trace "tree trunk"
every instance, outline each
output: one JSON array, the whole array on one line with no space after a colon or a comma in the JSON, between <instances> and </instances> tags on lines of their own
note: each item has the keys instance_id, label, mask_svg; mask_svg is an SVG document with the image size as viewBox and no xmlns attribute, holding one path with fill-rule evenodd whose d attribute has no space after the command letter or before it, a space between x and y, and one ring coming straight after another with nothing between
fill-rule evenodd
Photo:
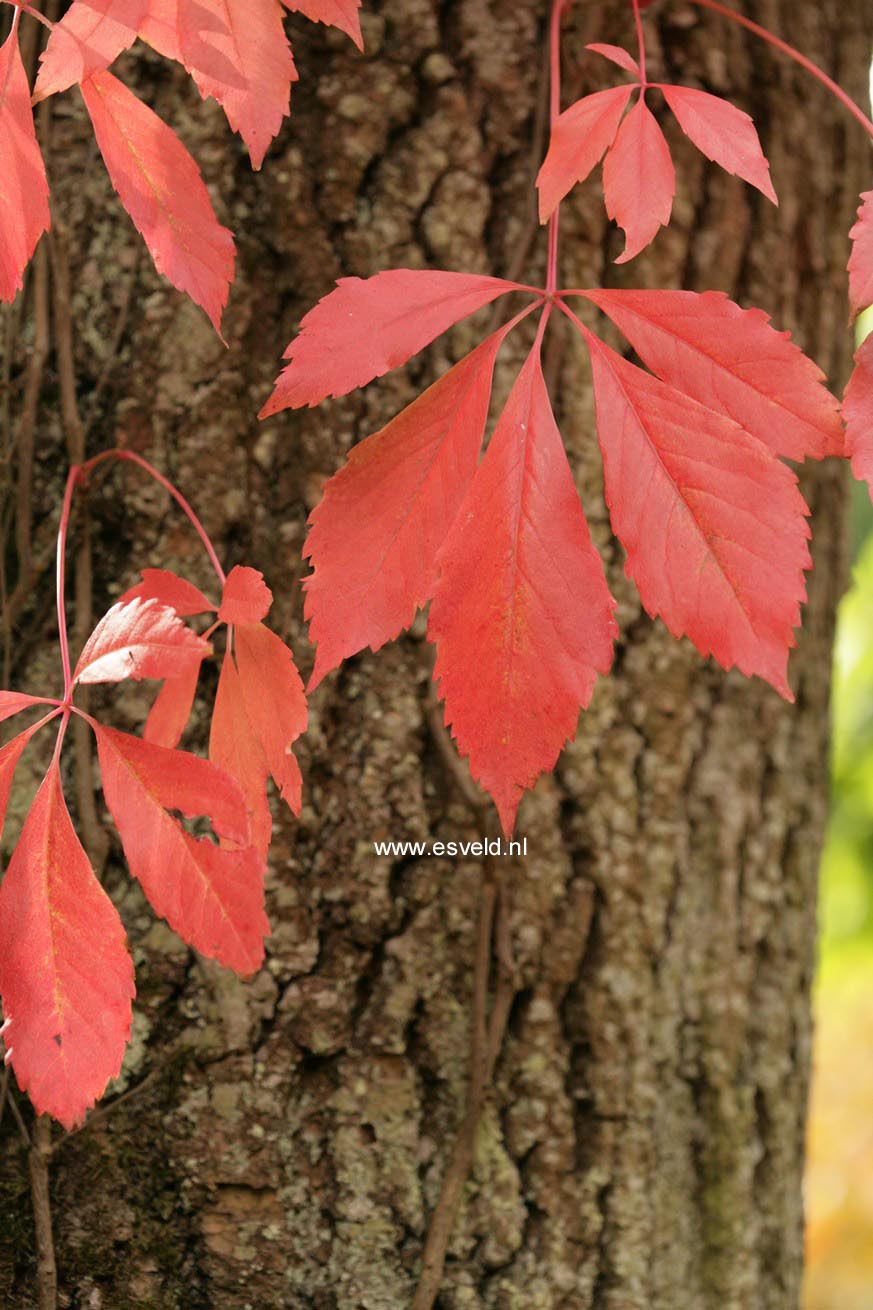
<instances>
[{"instance_id":1,"label":"tree trunk","mask_svg":"<svg viewBox=\"0 0 873 1310\"><path fill-rule=\"evenodd\" d=\"M527 857L498 861L499 913L508 911L515 995L449 1248L438 1306L461 1310L792 1310L799 1305L803 1241L801 1186L809 1068L818 863L826 810L829 669L835 605L845 581L846 470L832 462L803 470L814 535L810 597L790 675L798 703L788 706L764 683L723 672L643 614L604 511L587 364L558 322L549 357L558 417L620 613L618 656L555 771L521 806ZM103 877L130 934L138 980L135 1033L120 1084L79 1134L55 1138L51 1189L61 1306L84 1308L398 1310L411 1306L427 1229L466 1103L480 861L376 857L375 839L471 838L479 827L429 722L430 649L419 625L398 643L351 660L312 696L311 729L300 747L306 794L299 823L277 805L267 898L274 931L263 972L243 983L196 957L153 915L124 870L113 831ZM79 100L67 96L46 112L56 229L3 328L16 459L6 467L7 596L24 576L23 598L7 612L4 685L44 692L58 683L49 561L68 452L79 431L64 380L64 273L69 262L76 396L90 454L123 443L147 455L192 499L227 560L261 567L276 595L275 624L311 669L299 587L306 515L353 442L376 429L478 338L478 319L362 394L258 425L254 418L301 315L341 276L411 265L543 278L545 239L533 229L532 180L542 155L544 0L364 0L365 58L340 35L291 18L299 71L291 120L257 176L213 103L202 104L185 76L146 51L127 57L123 74L187 140L239 240L240 266L220 347L205 318L153 273L101 170ZM852 346L846 326L846 235L869 160L863 134L814 82L740 30L677 0L649 12L651 75L731 96L756 117L782 204L778 210L697 155L667 122L679 179L674 225L628 267L615 268L621 237L606 220L597 182L576 189L563 218L562 284L715 288L769 311L842 387ZM94 569L81 554L76 591L100 613L144 565L174 567L209 587L199 545L163 495L128 467L89 494ZM741 7L800 47L862 100L873 26L867 0L751 0ZM10 1310L35 1306L36 1253L27 1163L8 1112L0 1136L0 1302ZM583 49L587 41L633 42L629 5L578 3L567 24L567 98L624 76ZM141 725L150 692L142 685L95 694L93 704L121 726ZM81 762L67 794L104 823L103 799ZM34 452L26 440L27 385L39 389ZM497 371L504 396L524 346L516 342ZM48 306L52 337L43 369L38 311ZM188 745L205 744L206 707L197 714ZM89 847L98 859L102 831L89 824Z\"/></svg>"}]
</instances>

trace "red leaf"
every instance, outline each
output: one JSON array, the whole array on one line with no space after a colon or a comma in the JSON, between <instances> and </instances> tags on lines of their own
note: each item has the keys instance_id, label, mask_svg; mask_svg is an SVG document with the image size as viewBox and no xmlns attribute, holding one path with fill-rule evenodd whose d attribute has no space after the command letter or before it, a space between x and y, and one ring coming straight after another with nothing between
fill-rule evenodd
<instances>
[{"instance_id":1,"label":"red leaf","mask_svg":"<svg viewBox=\"0 0 873 1310\"><path fill-rule=\"evenodd\" d=\"M24 710L36 705L54 703L42 698L9 691L0 691L0 723Z\"/></svg>"},{"instance_id":2,"label":"red leaf","mask_svg":"<svg viewBox=\"0 0 873 1310\"><path fill-rule=\"evenodd\" d=\"M148 0L148 7L139 29L139 36L161 54L168 58L182 63L179 29L179 0Z\"/></svg>"},{"instance_id":3,"label":"red leaf","mask_svg":"<svg viewBox=\"0 0 873 1310\"><path fill-rule=\"evenodd\" d=\"M221 849L206 839L192 838L166 810L172 808L188 816L207 815L218 835L230 841L248 840L248 817L244 799L236 783L213 765L193 755L172 751L95 724L105 800L117 826L130 870L140 882L152 906L191 946L242 974L253 973L263 961L263 940L270 927L263 908L263 862L252 846L242 850Z\"/></svg>"},{"instance_id":4,"label":"red leaf","mask_svg":"<svg viewBox=\"0 0 873 1310\"><path fill-rule=\"evenodd\" d=\"M253 168L259 169L269 145L280 129L282 120L290 111L290 88L297 75L285 32L278 0L250 0L242 7L237 0L178 0L179 44L183 64L192 75L203 97L213 96L224 109L232 129L240 134L249 150Z\"/></svg>"},{"instance_id":5,"label":"red leaf","mask_svg":"<svg viewBox=\"0 0 873 1310\"><path fill-rule=\"evenodd\" d=\"M265 858L270 842L272 822L265 787L269 770L263 752L246 713L241 682L231 653L227 653L223 662L212 717L209 748L210 760L237 781L249 806L252 843L261 856Z\"/></svg>"},{"instance_id":6,"label":"red leaf","mask_svg":"<svg viewBox=\"0 0 873 1310\"><path fill-rule=\"evenodd\" d=\"M873 500L873 336L868 336L855 354L855 367L846 390L842 411L846 421L846 450L851 457L852 469L855 477L867 482Z\"/></svg>"},{"instance_id":7,"label":"red leaf","mask_svg":"<svg viewBox=\"0 0 873 1310\"><path fill-rule=\"evenodd\" d=\"M292 12L299 12L312 21L336 27L350 36L361 51L364 47L361 33L359 12L361 0L282 0L285 8Z\"/></svg>"},{"instance_id":8,"label":"red leaf","mask_svg":"<svg viewBox=\"0 0 873 1310\"><path fill-rule=\"evenodd\" d=\"M301 680L291 653L276 634L260 624L241 624L234 629L234 651L246 714L274 781L282 796L294 813L300 814L302 782L299 766L291 751L292 744L306 728L307 708Z\"/></svg>"},{"instance_id":9,"label":"red leaf","mask_svg":"<svg viewBox=\"0 0 873 1310\"><path fill-rule=\"evenodd\" d=\"M675 190L675 174L667 144L659 125L641 97L620 126L613 145L606 157L603 170L604 195L608 215L626 232L626 249L615 263L626 263L650 243L661 226L669 222Z\"/></svg>"},{"instance_id":10,"label":"red leaf","mask_svg":"<svg viewBox=\"0 0 873 1310\"><path fill-rule=\"evenodd\" d=\"M437 646L435 677L445 701L445 717L473 774L494 798L505 832L511 831L520 797L541 772L552 768L564 743L575 733L580 706L587 706L598 674L610 667L616 625L601 562L593 546L545 389L537 346L519 374L468 495L439 555L440 572L430 610L429 637Z\"/></svg>"},{"instance_id":11,"label":"red leaf","mask_svg":"<svg viewBox=\"0 0 873 1310\"><path fill-rule=\"evenodd\" d=\"M53 715L50 715L20 733L0 749L0 833L4 825L14 774L22 753L33 736Z\"/></svg>"},{"instance_id":12,"label":"red leaf","mask_svg":"<svg viewBox=\"0 0 873 1310\"><path fill-rule=\"evenodd\" d=\"M44 165L36 137L30 101L30 90L19 50L17 32L13 31L0 49L0 190L0 301L11 302L22 285L22 274L41 236L50 226L47 183Z\"/></svg>"},{"instance_id":13,"label":"red leaf","mask_svg":"<svg viewBox=\"0 0 873 1310\"><path fill-rule=\"evenodd\" d=\"M200 663L192 661L180 675L169 677L165 680L150 710L143 732L144 740L169 748L174 748L178 743L188 723L200 675Z\"/></svg>"},{"instance_id":14,"label":"red leaf","mask_svg":"<svg viewBox=\"0 0 873 1310\"><path fill-rule=\"evenodd\" d=\"M203 308L220 334L221 315L234 274L234 246L232 234L218 223L196 163L171 129L109 72L101 72L82 84L82 92L110 179L132 221L144 239L157 269L175 286Z\"/></svg>"},{"instance_id":15,"label":"red leaf","mask_svg":"<svg viewBox=\"0 0 873 1310\"><path fill-rule=\"evenodd\" d=\"M766 446L729 421L626 362L586 331L592 362L599 443L603 454L606 498L615 532L627 552L626 572L636 583L645 609L653 617L660 615L674 636L687 635L703 655L712 654L724 667L767 678L786 699L794 700L786 679L788 653L805 595L804 572L809 566L807 511L792 471L773 456Z\"/></svg>"},{"instance_id":16,"label":"red leaf","mask_svg":"<svg viewBox=\"0 0 873 1310\"><path fill-rule=\"evenodd\" d=\"M848 265L849 279L849 294L852 318L873 304L873 191L861 194L862 204L858 210L858 220L849 233L853 246Z\"/></svg>"},{"instance_id":17,"label":"red leaf","mask_svg":"<svg viewBox=\"0 0 873 1310\"><path fill-rule=\"evenodd\" d=\"M38 101L68 88L107 68L117 56L133 44L147 9L148 0L73 0L72 4L52 30L46 48L40 56L41 63L34 92L34 101Z\"/></svg>"},{"instance_id":18,"label":"red leaf","mask_svg":"<svg viewBox=\"0 0 873 1310\"><path fill-rule=\"evenodd\" d=\"M143 569L141 576L142 580L119 598L119 603L127 603L133 599L154 600L173 609L180 617L184 617L215 610L215 605L194 585L170 571L158 569Z\"/></svg>"},{"instance_id":19,"label":"red leaf","mask_svg":"<svg viewBox=\"0 0 873 1310\"><path fill-rule=\"evenodd\" d=\"M702 91L685 87L660 84L661 89L683 132L704 155L730 173L738 176L759 190L776 205L778 201L770 176L769 164L761 148L759 137L750 116L726 100Z\"/></svg>"},{"instance_id":20,"label":"red leaf","mask_svg":"<svg viewBox=\"0 0 873 1310\"><path fill-rule=\"evenodd\" d=\"M257 623L267 615L272 603L272 593L265 583L262 574L255 569L243 566L235 566L227 577L218 614L219 620L228 624Z\"/></svg>"},{"instance_id":21,"label":"red leaf","mask_svg":"<svg viewBox=\"0 0 873 1310\"><path fill-rule=\"evenodd\" d=\"M356 277L341 279L336 288L303 317L299 334L290 344L283 357L291 361L279 377L273 394L260 413L262 419L287 408L313 406L329 396L340 397L401 365L454 324L508 292L527 289L498 278L449 272L400 269L384 272L365 280Z\"/></svg>"},{"instance_id":22,"label":"red leaf","mask_svg":"<svg viewBox=\"0 0 873 1310\"><path fill-rule=\"evenodd\" d=\"M641 76L639 65L629 52L623 48L611 44L601 43L590 43L585 48L599 54L638 78Z\"/></svg>"},{"instance_id":23,"label":"red leaf","mask_svg":"<svg viewBox=\"0 0 873 1310\"><path fill-rule=\"evenodd\" d=\"M585 96L561 114L554 125L546 158L535 182L539 190L539 214L541 222L545 222L572 187L586 178L612 144L633 89L629 84Z\"/></svg>"},{"instance_id":24,"label":"red leaf","mask_svg":"<svg viewBox=\"0 0 873 1310\"><path fill-rule=\"evenodd\" d=\"M58 763L53 760L34 802L0 888L0 986L6 1018L5 1043L20 1087L29 1093L37 1112L51 1114L69 1130L80 1120L120 1069L131 1026L131 1000L134 994L133 969L119 915L94 875L72 827L62 793Z\"/></svg>"},{"instance_id":25,"label":"red leaf","mask_svg":"<svg viewBox=\"0 0 873 1310\"><path fill-rule=\"evenodd\" d=\"M112 607L98 624L86 643L75 670L74 682L88 684L120 681L129 677L135 680L179 675L192 665L199 667L200 662L211 650L209 643L189 629L172 610L156 601L136 599L125 604L119 603Z\"/></svg>"},{"instance_id":26,"label":"red leaf","mask_svg":"<svg viewBox=\"0 0 873 1310\"><path fill-rule=\"evenodd\" d=\"M491 336L381 430L353 448L347 464L327 483L323 500L310 516L311 528L304 551L315 571L304 583L311 640L317 644L316 662L309 688L316 687L326 673L366 646L375 650L411 624L416 610L430 598L436 578L436 555L458 511L475 472L487 418L496 354L506 334L506 327Z\"/></svg>"},{"instance_id":27,"label":"red leaf","mask_svg":"<svg viewBox=\"0 0 873 1310\"><path fill-rule=\"evenodd\" d=\"M778 454L794 459L844 454L842 426L837 402L823 384L825 375L790 340L790 334L777 332L761 310L743 310L719 292L597 290L583 293L610 317L648 367L663 380L702 404L732 419Z\"/></svg>"}]
</instances>

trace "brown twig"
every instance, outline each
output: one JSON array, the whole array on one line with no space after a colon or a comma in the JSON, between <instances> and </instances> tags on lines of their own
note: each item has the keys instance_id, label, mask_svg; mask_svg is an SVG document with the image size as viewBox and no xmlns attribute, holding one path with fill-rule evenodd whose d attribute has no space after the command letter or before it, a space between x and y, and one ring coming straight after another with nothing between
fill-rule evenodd
<instances>
[{"instance_id":1,"label":"brown twig","mask_svg":"<svg viewBox=\"0 0 873 1310\"><path fill-rule=\"evenodd\" d=\"M53 1239L50 1196L49 1163L52 1151L51 1134L51 1120L44 1114L35 1120L29 1157L29 1166L36 1237L37 1261L36 1285L38 1310L57 1310L57 1271Z\"/></svg>"}]
</instances>

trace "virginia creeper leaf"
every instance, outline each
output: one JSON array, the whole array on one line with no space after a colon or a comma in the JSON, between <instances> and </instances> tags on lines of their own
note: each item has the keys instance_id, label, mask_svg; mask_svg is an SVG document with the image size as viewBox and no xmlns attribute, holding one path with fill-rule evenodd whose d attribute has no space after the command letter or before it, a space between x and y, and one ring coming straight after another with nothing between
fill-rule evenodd
<instances>
[{"instance_id":1,"label":"virginia creeper leaf","mask_svg":"<svg viewBox=\"0 0 873 1310\"><path fill-rule=\"evenodd\" d=\"M215 606L201 591L188 581L168 570L148 568L141 571L141 581L122 595L119 599L119 603L125 603L137 598L144 600L154 600L175 610L180 617L188 616L214 610Z\"/></svg>"},{"instance_id":2,"label":"virginia creeper leaf","mask_svg":"<svg viewBox=\"0 0 873 1310\"><path fill-rule=\"evenodd\" d=\"M853 243L848 267L849 277L849 295L852 318L873 304L873 191L861 194L862 203L858 211L858 220L850 231L850 237Z\"/></svg>"},{"instance_id":3,"label":"virginia creeper leaf","mask_svg":"<svg viewBox=\"0 0 873 1310\"><path fill-rule=\"evenodd\" d=\"M763 311L742 309L719 292L595 290L583 293L610 317L648 367L664 381L705 406L727 416L771 448L775 454L795 459L844 454L843 435L838 403L826 389L822 372L790 339L790 334L776 331Z\"/></svg>"},{"instance_id":4,"label":"virginia creeper leaf","mask_svg":"<svg viewBox=\"0 0 873 1310\"><path fill-rule=\"evenodd\" d=\"M0 723L18 713L35 705L49 703L44 698L8 691L0 691Z\"/></svg>"},{"instance_id":5,"label":"virginia creeper leaf","mask_svg":"<svg viewBox=\"0 0 873 1310\"><path fill-rule=\"evenodd\" d=\"M30 89L19 49L17 31L12 31L0 49L0 301L11 302L22 285L22 274L41 236L50 226L47 183L44 165L36 137L30 100Z\"/></svg>"},{"instance_id":6,"label":"virginia creeper leaf","mask_svg":"<svg viewBox=\"0 0 873 1310\"><path fill-rule=\"evenodd\" d=\"M345 278L303 318L298 336L291 342L284 355L290 362L277 380L275 391L259 415L263 419L284 409L315 405L329 396L340 397L399 366L456 323L510 291L528 290L518 284L492 277L450 272L400 269L380 273L368 279Z\"/></svg>"},{"instance_id":7,"label":"virginia creeper leaf","mask_svg":"<svg viewBox=\"0 0 873 1310\"><path fill-rule=\"evenodd\" d=\"M632 85L624 85L589 95L578 101L559 116L552 131L548 152L536 181L539 192L539 214L541 222L545 222L572 187L586 178L614 141L633 89Z\"/></svg>"},{"instance_id":8,"label":"virginia creeper leaf","mask_svg":"<svg viewBox=\"0 0 873 1310\"><path fill-rule=\"evenodd\" d=\"M472 772L495 800L505 832L510 833L521 796L541 772L552 769L562 746L575 733L580 707L588 705L597 676L610 668L616 625L601 562L593 546L546 391L536 345L520 372L471 487L438 557L439 574L430 611L428 634L437 647L435 678L445 703L445 718Z\"/></svg>"},{"instance_id":9,"label":"virginia creeper leaf","mask_svg":"<svg viewBox=\"0 0 873 1310\"><path fill-rule=\"evenodd\" d=\"M615 263L626 263L651 242L661 226L669 222L675 190L675 174L667 143L655 118L641 96L620 126L603 166L603 186L607 213L626 233L626 247Z\"/></svg>"},{"instance_id":10,"label":"virginia creeper leaf","mask_svg":"<svg viewBox=\"0 0 873 1310\"><path fill-rule=\"evenodd\" d=\"M228 624L257 623L267 615L272 603L272 593L265 583L262 574L255 569L243 566L235 566L227 577L218 614L219 620Z\"/></svg>"},{"instance_id":11,"label":"virginia creeper leaf","mask_svg":"<svg viewBox=\"0 0 873 1310\"><path fill-rule=\"evenodd\" d=\"M855 366L844 397L843 412L846 422L846 448L851 457L852 469L857 478L867 482L873 500L873 336L868 336L855 354Z\"/></svg>"},{"instance_id":12,"label":"virginia creeper leaf","mask_svg":"<svg viewBox=\"0 0 873 1310\"><path fill-rule=\"evenodd\" d=\"M178 0L179 44L183 64L192 75L203 97L212 96L223 108L232 129L240 134L249 150L253 168L260 169L268 146L280 129L282 120L290 111L290 88L297 75L283 26L282 13L278 0L248 0L243 6L236 0Z\"/></svg>"},{"instance_id":13,"label":"virginia creeper leaf","mask_svg":"<svg viewBox=\"0 0 873 1310\"><path fill-rule=\"evenodd\" d=\"M5 1042L20 1088L28 1092L37 1112L51 1114L69 1130L80 1120L120 1069L131 1026L131 1001L134 994L133 968L119 915L94 875L70 821L62 792L58 762L53 761L36 797L0 887L0 987L6 1019Z\"/></svg>"},{"instance_id":14,"label":"virginia creeper leaf","mask_svg":"<svg viewBox=\"0 0 873 1310\"><path fill-rule=\"evenodd\" d=\"M272 822L265 789L269 770L264 753L251 725L246 711L241 681L232 655L229 651L223 661L212 717L209 748L210 760L238 782L249 808L252 844L264 859L270 844Z\"/></svg>"},{"instance_id":15,"label":"virginia creeper leaf","mask_svg":"<svg viewBox=\"0 0 873 1310\"><path fill-rule=\"evenodd\" d=\"M181 622L173 610L157 601L136 599L114 605L100 621L84 647L74 674L74 683L116 682L124 679L161 678L181 674L189 665L197 665L211 650L210 644Z\"/></svg>"},{"instance_id":16,"label":"virginia creeper leaf","mask_svg":"<svg viewBox=\"0 0 873 1310\"><path fill-rule=\"evenodd\" d=\"M686 634L704 656L712 654L727 670L735 665L746 675L756 673L770 682L787 700L794 700L787 682L787 661L805 595L804 570L809 567L807 508L799 492L795 474L764 445L727 418L708 409L625 361L586 331L592 361L598 436L604 460L605 492L614 530L627 553L626 572L635 582L647 613L661 616L674 637Z\"/></svg>"},{"instance_id":17,"label":"virginia creeper leaf","mask_svg":"<svg viewBox=\"0 0 873 1310\"><path fill-rule=\"evenodd\" d=\"M316 643L316 659L310 689L345 658L369 645L374 651L411 624L416 610L430 598L436 577L436 555L458 511L475 472L487 420L495 360L507 328L494 333L382 429L353 448L346 465L327 483L322 501L310 515L310 530L304 553L315 571L304 583L311 640Z\"/></svg>"},{"instance_id":18,"label":"virginia creeper leaf","mask_svg":"<svg viewBox=\"0 0 873 1310\"><path fill-rule=\"evenodd\" d=\"M169 807L188 816L206 815L219 836L236 843L249 840L248 814L244 798L236 782L209 762L95 724L104 794L120 836L128 864L154 908L184 940L203 953L242 974L254 973L264 959L263 940L270 930L264 910L263 863L255 848L223 849L211 843L208 838L194 839L167 811Z\"/></svg>"},{"instance_id":19,"label":"virginia creeper leaf","mask_svg":"<svg viewBox=\"0 0 873 1310\"><path fill-rule=\"evenodd\" d=\"M639 79L641 75L639 64L628 51L621 47L606 43L589 43L586 48L602 56L632 74Z\"/></svg>"},{"instance_id":20,"label":"virginia creeper leaf","mask_svg":"<svg viewBox=\"0 0 873 1310\"><path fill-rule=\"evenodd\" d=\"M107 68L117 56L133 44L148 6L148 0L75 0L52 29L46 48L40 56L41 63L34 91L34 101L38 101L68 88Z\"/></svg>"},{"instance_id":21,"label":"virginia creeper leaf","mask_svg":"<svg viewBox=\"0 0 873 1310\"><path fill-rule=\"evenodd\" d=\"M173 131L109 72L101 72L88 79L81 87L99 147L113 185L138 231L143 237L158 270L203 308L220 334L221 315L234 274L234 246L232 234L218 223L197 165Z\"/></svg>"},{"instance_id":22,"label":"virginia creeper leaf","mask_svg":"<svg viewBox=\"0 0 873 1310\"><path fill-rule=\"evenodd\" d=\"M769 164L763 153L753 121L746 113L722 98L692 88L661 84L661 89L683 132L703 154L728 172L741 178L759 190L776 205L778 201L770 176Z\"/></svg>"},{"instance_id":23,"label":"virginia creeper leaf","mask_svg":"<svg viewBox=\"0 0 873 1310\"><path fill-rule=\"evenodd\" d=\"M147 10L140 25L139 36L166 58L182 63L179 24L179 0L148 0Z\"/></svg>"},{"instance_id":24,"label":"virginia creeper leaf","mask_svg":"<svg viewBox=\"0 0 873 1310\"><path fill-rule=\"evenodd\" d=\"M246 715L280 794L295 814L300 814L302 782L299 766L291 751L292 744L306 728L307 710L302 683L291 653L276 634L259 623L234 626L233 647Z\"/></svg>"},{"instance_id":25,"label":"virginia creeper leaf","mask_svg":"<svg viewBox=\"0 0 873 1310\"><path fill-rule=\"evenodd\" d=\"M359 11L361 0L282 0L285 8L292 12L299 12L312 21L336 27L350 36L359 49L363 50L363 41L361 32Z\"/></svg>"},{"instance_id":26,"label":"virginia creeper leaf","mask_svg":"<svg viewBox=\"0 0 873 1310\"><path fill-rule=\"evenodd\" d=\"M176 747L189 721L201 669L200 662L190 661L182 673L166 678L149 712L143 731L143 737L147 741L170 748Z\"/></svg>"},{"instance_id":27,"label":"virginia creeper leaf","mask_svg":"<svg viewBox=\"0 0 873 1310\"><path fill-rule=\"evenodd\" d=\"M14 774L23 752L33 735L48 721L48 717L30 726L0 748L0 833L4 825Z\"/></svg>"}]
</instances>

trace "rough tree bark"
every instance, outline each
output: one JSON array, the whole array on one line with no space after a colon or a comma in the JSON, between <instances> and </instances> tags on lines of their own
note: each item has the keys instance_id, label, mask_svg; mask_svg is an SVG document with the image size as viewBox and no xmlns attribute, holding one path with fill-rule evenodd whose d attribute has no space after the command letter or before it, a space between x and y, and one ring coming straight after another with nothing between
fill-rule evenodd
<instances>
[{"instance_id":1,"label":"rough tree bark","mask_svg":"<svg viewBox=\"0 0 873 1310\"><path fill-rule=\"evenodd\" d=\"M456 1310L796 1310L804 1245L800 1186L809 1067L817 869L825 814L829 663L835 605L844 583L845 469L825 465L802 473L813 514L815 567L787 705L762 683L723 673L642 613L603 509L587 369L574 342L551 349L560 423L621 613L617 661L556 770L521 807L528 858L501 863L518 987L449 1253L439 1306ZM351 661L312 697L312 727L300 750L307 791L300 823L279 811L267 891L274 930L266 969L244 984L195 958L152 914L122 868L114 834L102 874L129 931L139 976L135 1034L119 1088L128 1098L55 1147L50 1174L62 1307L397 1310L410 1306L426 1229L467 1094L473 948L481 872L476 862L375 858L376 838L469 837L476 827L427 725L430 652L419 627L403 641ZM228 559L262 567L277 595L277 623L310 668L299 586L305 517L352 442L376 428L473 342L479 326L463 326L405 370L357 396L260 426L253 419L299 317L340 275L407 265L508 273L529 239L547 0L365 0L366 58L341 37L292 19L300 74L292 121L256 177L212 102L204 106L182 76L148 53L128 58L126 74L189 142L239 240L241 261L221 348L205 319L152 273L99 168L80 103L68 97L44 113L57 225L3 329L6 617L4 685L41 688L57 683L49 558L67 457L84 427L88 453L124 442L166 469L196 504ZM756 116L783 204L778 211L691 151L668 124L680 178L674 226L625 270L595 185L574 194L563 225L563 283L718 288L770 311L842 386L847 367L845 236L870 160L862 134L817 87L744 34L677 0L650 18L652 74L733 96ZM161 494L128 469L90 497L93 570L78 568L78 594L100 611L141 566L161 562L209 583L197 545ZM872 32L868 0L749 0L742 9L787 36L862 99ZM9 1310L34 1306L35 1244L26 1159L8 1112L0 1129L0 1301ZM627 5L578 1L567 30L568 91L611 84L611 68L583 52L585 41L632 39ZM142 722L148 693L136 687L94 698L132 728ZM70 272L75 395L62 397L66 265ZM84 763L67 792L102 822L102 800ZM523 267L527 278L542 276L545 243L537 239ZM498 371L504 395L520 344Z\"/></svg>"}]
</instances>

